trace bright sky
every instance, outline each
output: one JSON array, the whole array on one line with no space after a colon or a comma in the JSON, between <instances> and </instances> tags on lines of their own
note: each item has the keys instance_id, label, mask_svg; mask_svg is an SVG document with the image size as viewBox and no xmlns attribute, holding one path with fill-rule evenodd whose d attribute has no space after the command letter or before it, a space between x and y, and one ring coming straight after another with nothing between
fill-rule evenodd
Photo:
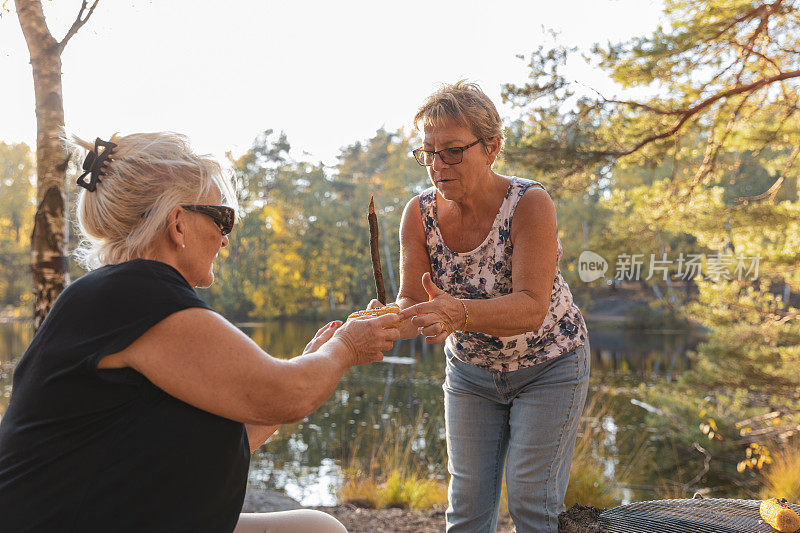
<instances>
[{"instance_id":1,"label":"bright sky","mask_svg":"<svg viewBox=\"0 0 800 533\"><path fill-rule=\"evenodd\" d=\"M91 19L68 44L62 56L65 112L68 130L87 139L119 132L170 130L188 134L197 150L222 157L228 150L238 156L248 150L257 134L268 128L285 131L297 157L334 164L340 147L371 137L379 127L411 129L411 119L424 99L442 83L464 78L478 82L500 108L501 115L511 117L514 111L499 104L503 83L523 83L527 76L527 56L538 46L554 43L544 30L556 30L560 43L587 50L595 42L621 41L652 31L660 20L662 0L572 0L424 1L420 2L245 0L226 2L203 0L102 0ZM0 17L0 141L24 141L34 147L36 130L33 85L28 52L14 11ZM51 30L60 41L78 12L80 0L45 0L44 9ZM613 90L601 73L576 61L569 72L578 80L602 91Z\"/></svg>"}]
</instances>

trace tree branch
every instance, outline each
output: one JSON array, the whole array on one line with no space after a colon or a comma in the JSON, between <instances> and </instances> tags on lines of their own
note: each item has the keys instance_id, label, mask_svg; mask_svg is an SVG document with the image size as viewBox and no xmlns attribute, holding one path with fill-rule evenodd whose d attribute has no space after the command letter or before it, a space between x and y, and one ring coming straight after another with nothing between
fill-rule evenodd
<instances>
[{"instance_id":1,"label":"tree branch","mask_svg":"<svg viewBox=\"0 0 800 533\"><path fill-rule=\"evenodd\" d=\"M702 110L710 106L719 100L750 91L755 91L765 86L775 82L793 78L800 77L800 70L793 70L758 80L746 85L737 86L721 92L706 99L693 106L686 108L681 112L681 116L675 124L667 130L657 134L649 136L638 143L628 150L614 151L598 151L594 153L597 155L604 156L621 157L629 155L637 151L647 145L659 140L669 137L678 131L688 119Z\"/></svg>"},{"instance_id":2,"label":"tree branch","mask_svg":"<svg viewBox=\"0 0 800 533\"><path fill-rule=\"evenodd\" d=\"M693 442L693 448L700 452L704 455L704 462L703 467L699 473L691 480L683 485L690 487L701 480L704 475L709 471L710 467L710 462L712 457L710 453L701 446L700 446L698 442Z\"/></svg>"},{"instance_id":3,"label":"tree branch","mask_svg":"<svg viewBox=\"0 0 800 533\"><path fill-rule=\"evenodd\" d=\"M711 37L702 41L705 43L711 42L716 40L724 34L729 30L738 24L749 19L755 18L755 16L766 8L765 4L757 7L737 18L732 21L721 30L717 33Z\"/></svg>"},{"instance_id":4,"label":"tree branch","mask_svg":"<svg viewBox=\"0 0 800 533\"><path fill-rule=\"evenodd\" d=\"M733 46L740 48L749 54L754 55L758 57L764 61L768 63L774 68L777 73L781 73L782 71L779 65L773 60L762 53L757 51L750 46L738 42L734 40L731 40L727 42Z\"/></svg>"},{"instance_id":5,"label":"tree branch","mask_svg":"<svg viewBox=\"0 0 800 533\"><path fill-rule=\"evenodd\" d=\"M782 130L784 126L796 111L800 110L798 107L798 98L795 96L795 100L788 109L775 128L764 141L760 147L754 153L754 157L759 157L762 153L777 137Z\"/></svg>"},{"instance_id":6,"label":"tree branch","mask_svg":"<svg viewBox=\"0 0 800 533\"><path fill-rule=\"evenodd\" d=\"M677 136L673 139L674 147L672 157L672 170L669 179L670 184L675 184L675 180L677 175L678 163L678 157L680 149L680 145L681 137Z\"/></svg>"},{"instance_id":7,"label":"tree branch","mask_svg":"<svg viewBox=\"0 0 800 533\"><path fill-rule=\"evenodd\" d=\"M675 203L680 203L692 196L695 189L715 168L718 155L728 137L732 131L738 117L746 102L753 95L751 93L744 96L737 106L727 122L725 130L719 139L715 141L716 131L716 126L722 112L721 107L717 112L717 116L712 127L706 146L703 160L694 175L687 191L681 194ZM660 221L672 214L672 208L666 208L662 206L661 212L654 217L654 221ZM675 196L678 184L674 182L670 185L670 197Z\"/></svg>"},{"instance_id":8,"label":"tree branch","mask_svg":"<svg viewBox=\"0 0 800 533\"><path fill-rule=\"evenodd\" d=\"M739 85L743 73L745 72L748 58L754 50L754 45L761 34L766 31L771 16L774 11L779 8L783 0L777 0L774 4L768 5L763 5L765 11L761 14L759 24L748 39L746 44L743 47L745 52L743 56L741 56L742 68L736 78L735 85ZM779 68L777 72L781 72Z\"/></svg>"},{"instance_id":9,"label":"tree branch","mask_svg":"<svg viewBox=\"0 0 800 533\"><path fill-rule=\"evenodd\" d=\"M694 182L691 187L692 188L703 181L706 176L712 172L715 167L717 158L719 153L733 129L736 122L746 102L753 93L749 93L743 97L730 117L727 124L724 132L718 141L714 142L714 130L709 138L703 160L695 175ZM720 107L717 119L721 116L722 110Z\"/></svg>"},{"instance_id":10,"label":"tree branch","mask_svg":"<svg viewBox=\"0 0 800 533\"><path fill-rule=\"evenodd\" d=\"M655 107L640 102L625 100L608 99L596 89L586 86L591 90L605 103L611 103L630 106L633 107L639 107L654 113L664 115L678 115L682 113L682 110L668 110Z\"/></svg>"},{"instance_id":11,"label":"tree branch","mask_svg":"<svg viewBox=\"0 0 800 533\"><path fill-rule=\"evenodd\" d=\"M63 51L67 43L89 19L93 13L99 1L100 0L94 0L94 1L83 19L82 16L87 9L87 0L83 0L81 7L77 16L71 27L69 29L64 37L58 44L58 48L59 52Z\"/></svg>"},{"instance_id":12,"label":"tree branch","mask_svg":"<svg viewBox=\"0 0 800 533\"><path fill-rule=\"evenodd\" d=\"M737 198L737 201L745 205L746 205L750 202L754 202L766 199L770 199L773 198L780 188L785 180L786 175L793 165L800 153L800 146L796 146L792 152L782 174L768 190L761 194L753 196Z\"/></svg>"},{"instance_id":13,"label":"tree branch","mask_svg":"<svg viewBox=\"0 0 800 533\"><path fill-rule=\"evenodd\" d=\"M800 313L790 313L782 318L776 322L776 325L782 325L787 322L795 320L800 319Z\"/></svg>"},{"instance_id":14,"label":"tree branch","mask_svg":"<svg viewBox=\"0 0 800 533\"><path fill-rule=\"evenodd\" d=\"M782 416L784 412L780 410L775 410L768 413L763 414L759 415L743 420L736 422L735 427L740 428L751 425L755 423L763 422L769 420Z\"/></svg>"}]
</instances>

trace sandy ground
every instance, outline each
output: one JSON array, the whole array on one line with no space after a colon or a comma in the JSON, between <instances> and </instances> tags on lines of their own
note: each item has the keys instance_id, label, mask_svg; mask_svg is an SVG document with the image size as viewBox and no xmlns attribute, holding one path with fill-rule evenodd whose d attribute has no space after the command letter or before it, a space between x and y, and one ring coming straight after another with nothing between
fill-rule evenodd
<instances>
[{"instance_id":1,"label":"sandy ground","mask_svg":"<svg viewBox=\"0 0 800 533\"><path fill-rule=\"evenodd\" d=\"M385 509L377 510L356 508L351 506L337 506L335 507L319 507L318 509L332 515L345 525L350 533L439 533L444 531L445 527L444 511L421 511L397 509ZM514 529L509 518L505 515L498 524L497 533L512 533Z\"/></svg>"},{"instance_id":2,"label":"sandy ground","mask_svg":"<svg viewBox=\"0 0 800 533\"><path fill-rule=\"evenodd\" d=\"M350 533L431 533L444 531L445 525L444 511L438 510L410 510L393 508L389 509L366 509L348 505L342 505L331 507L314 507L335 517L346 526ZM303 508L299 503L286 495L271 491L248 488L242 512L271 512ZM501 517L498 523L498 533L510 533L515 531L508 515Z\"/></svg>"}]
</instances>

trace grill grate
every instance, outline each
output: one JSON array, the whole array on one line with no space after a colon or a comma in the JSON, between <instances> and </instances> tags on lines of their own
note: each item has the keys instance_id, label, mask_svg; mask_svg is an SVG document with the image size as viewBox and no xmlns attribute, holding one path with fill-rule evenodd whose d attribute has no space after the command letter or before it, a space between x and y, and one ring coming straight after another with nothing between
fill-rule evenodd
<instances>
[{"instance_id":1,"label":"grill grate","mask_svg":"<svg viewBox=\"0 0 800 533\"><path fill-rule=\"evenodd\" d=\"M775 533L774 529L762 520L759 513L760 500L718 499L676 499L639 502L606 510L600 514L599 523L610 533ZM800 514L800 505L788 504L791 508Z\"/></svg>"}]
</instances>

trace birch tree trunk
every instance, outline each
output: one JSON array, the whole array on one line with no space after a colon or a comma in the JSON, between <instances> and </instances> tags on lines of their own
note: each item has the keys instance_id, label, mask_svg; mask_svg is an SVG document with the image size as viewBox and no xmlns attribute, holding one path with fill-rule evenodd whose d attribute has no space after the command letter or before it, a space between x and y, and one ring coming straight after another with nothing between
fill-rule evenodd
<instances>
[{"instance_id":1,"label":"birch tree trunk","mask_svg":"<svg viewBox=\"0 0 800 533\"><path fill-rule=\"evenodd\" d=\"M40 0L15 0L16 11L30 54L34 83L37 126L36 154L37 164L37 207L31 241L31 263L34 291L34 327L38 329L57 297L69 281L67 265L68 228L65 204L65 190L68 155L60 138L65 123L62 93L61 66L61 54L68 41L89 18L97 5L97 0L88 8L86 0L82 2L77 18L61 41L56 41L46 23Z\"/></svg>"}]
</instances>

